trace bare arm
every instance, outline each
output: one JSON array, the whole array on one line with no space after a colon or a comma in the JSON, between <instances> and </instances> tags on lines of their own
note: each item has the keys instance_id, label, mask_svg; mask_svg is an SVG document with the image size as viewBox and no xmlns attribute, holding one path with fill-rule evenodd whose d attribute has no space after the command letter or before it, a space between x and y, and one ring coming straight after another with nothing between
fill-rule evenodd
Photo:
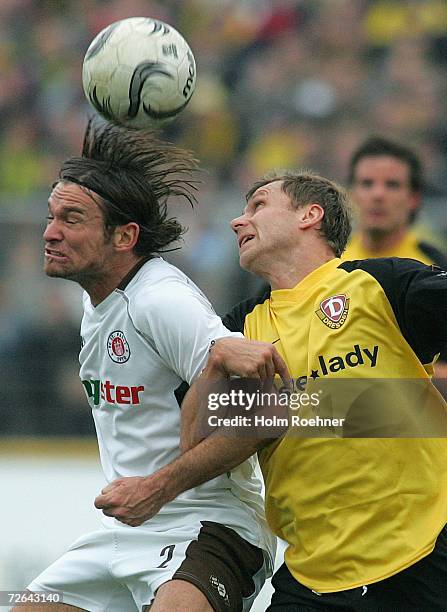
<instances>
[{"instance_id":1,"label":"bare arm","mask_svg":"<svg viewBox=\"0 0 447 612\"><path fill-rule=\"evenodd\" d=\"M213 348L206 368L192 386L182 405L182 445L186 452L169 464L150 476L125 478L116 480L105 487L95 501L95 507L102 509L103 513L131 526L138 526L156 514L162 506L176 498L180 494L234 468L271 441L270 437L258 438L254 434L244 439L223 434L218 430L200 441L196 440L194 432L200 413L195 417L201 391L200 385L210 381L228 378L231 373L265 381L273 379L275 372L279 373L285 382L289 380L289 375L286 365L273 346L268 344L248 341L244 339L232 338L219 340Z\"/></svg>"},{"instance_id":2,"label":"bare arm","mask_svg":"<svg viewBox=\"0 0 447 612\"><path fill-rule=\"evenodd\" d=\"M258 439L254 438L244 439L229 437L217 433L208 437L173 461L150 476L121 478L114 481L104 488L101 493L95 500L95 506L103 511L105 515L114 517L120 521L131 526L138 526L156 514L166 504L182 493L236 467L261 448L269 443L269 439Z\"/></svg>"},{"instance_id":3,"label":"bare arm","mask_svg":"<svg viewBox=\"0 0 447 612\"><path fill-rule=\"evenodd\" d=\"M286 389L290 384L290 374L285 363L273 345L263 342L253 341L242 338L223 338L216 341L211 350L207 365L200 376L193 384L186 395L182 403L181 416L181 451L184 452L192 448L204 438L203 432L199 425L207 416L206 406L202 402L217 381L227 379L232 375L258 380L263 383L271 383L276 373L280 376Z\"/></svg>"}]
</instances>

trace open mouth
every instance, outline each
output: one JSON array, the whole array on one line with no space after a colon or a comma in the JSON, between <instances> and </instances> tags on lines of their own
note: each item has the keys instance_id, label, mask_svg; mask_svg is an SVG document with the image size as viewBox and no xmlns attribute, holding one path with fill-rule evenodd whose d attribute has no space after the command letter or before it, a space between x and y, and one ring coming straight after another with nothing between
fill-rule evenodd
<instances>
[{"instance_id":1,"label":"open mouth","mask_svg":"<svg viewBox=\"0 0 447 612\"><path fill-rule=\"evenodd\" d=\"M249 235L241 238L239 242L239 248L240 248L248 242L254 238L254 236L253 235Z\"/></svg>"},{"instance_id":2,"label":"open mouth","mask_svg":"<svg viewBox=\"0 0 447 612\"><path fill-rule=\"evenodd\" d=\"M45 256L47 259L62 260L66 260L67 256L63 253L60 251L54 249L46 248L45 249Z\"/></svg>"}]
</instances>

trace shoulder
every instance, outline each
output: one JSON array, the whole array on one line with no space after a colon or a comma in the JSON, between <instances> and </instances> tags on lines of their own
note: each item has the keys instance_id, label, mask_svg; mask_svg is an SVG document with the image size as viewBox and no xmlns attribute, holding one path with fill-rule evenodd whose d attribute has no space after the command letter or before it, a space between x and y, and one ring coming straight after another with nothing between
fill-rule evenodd
<instances>
[{"instance_id":1,"label":"shoulder","mask_svg":"<svg viewBox=\"0 0 447 612\"><path fill-rule=\"evenodd\" d=\"M349 261L343 261L338 268L350 273L359 270L364 272L372 276L382 283L388 281L395 282L404 278L433 271L433 267L423 263L415 259L396 257L382 257L384 258L364 259Z\"/></svg>"},{"instance_id":2,"label":"shoulder","mask_svg":"<svg viewBox=\"0 0 447 612\"><path fill-rule=\"evenodd\" d=\"M232 310L223 317L223 324L231 331L236 331L243 332L245 319L248 314L253 311L256 306L263 303L270 298L271 290L270 286L265 286L254 296L237 304Z\"/></svg>"},{"instance_id":3,"label":"shoulder","mask_svg":"<svg viewBox=\"0 0 447 612\"><path fill-rule=\"evenodd\" d=\"M160 307L174 303L177 305L186 299L196 299L207 305L210 303L201 291L189 277L176 267L161 259L150 260L141 270L126 289L125 293L129 300L136 306L153 307L157 306Z\"/></svg>"},{"instance_id":4,"label":"shoulder","mask_svg":"<svg viewBox=\"0 0 447 612\"><path fill-rule=\"evenodd\" d=\"M447 255L435 246L427 242L423 241L418 241L418 247L425 256L430 259L432 263L440 267L444 270L447 270Z\"/></svg>"},{"instance_id":5,"label":"shoulder","mask_svg":"<svg viewBox=\"0 0 447 612\"><path fill-rule=\"evenodd\" d=\"M347 261L343 261L338 267L348 273L360 270L378 278L381 277L394 277L407 273L414 273L422 270L427 269L427 265L419 261L414 259L394 257L382 257L384 258L364 259L353 260Z\"/></svg>"},{"instance_id":6,"label":"shoulder","mask_svg":"<svg viewBox=\"0 0 447 612\"><path fill-rule=\"evenodd\" d=\"M390 301L394 302L398 297L403 295L408 289L409 285L424 279L434 274L433 267L416 260L404 258L393 257L366 259L342 262L338 268L350 274L359 271L367 275L380 285Z\"/></svg>"},{"instance_id":7,"label":"shoulder","mask_svg":"<svg viewBox=\"0 0 447 612\"><path fill-rule=\"evenodd\" d=\"M137 329L156 328L164 329L168 327L175 329L186 325L190 326L193 319L201 319L205 321L212 321L219 318L206 297L189 277L174 266L161 260L153 267L148 266L126 289L124 297L127 302L128 313Z\"/></svg>"},{"instance_id":8,"label":"shoulder","mask_svg":"<svg viewBox=\"0 0 447 612\"><path fill-rule=\"evenodd\" d=\"M180 269L159 257L147 261L138 272L126 288L126 293L135 294L148 288L160 287L174 283L188 284L192 282Z\"/></svg>"}]
</instances>

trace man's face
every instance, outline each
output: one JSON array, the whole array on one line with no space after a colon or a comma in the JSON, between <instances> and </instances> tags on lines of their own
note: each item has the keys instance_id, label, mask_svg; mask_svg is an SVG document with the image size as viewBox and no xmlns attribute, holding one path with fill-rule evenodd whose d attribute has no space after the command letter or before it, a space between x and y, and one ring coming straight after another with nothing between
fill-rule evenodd
<instances>
[{"instance_id":1,"label":"man's face","mask_svg":"<svg viewBox=\"0 0 447 612\"><path fill-rule=\"evenodd\" d=\"M292 206L289 198L281 189L281 181L274 181L257 189L253 196L249 199L242 215L231 222L231 227L237 236L240 258L240 265L245 269L263 276L262 272L268 270L272 264L282 260L289 261L291 250L297 246L297 234L295 230L297 219L297 211Z\"/></svg>"},{"instance_id":2,"label":"man's face","mask_svg":"<svg viewBox=\"0 0 447 612\"><path fill-rule=\"evenodd\" d=\"M70 183L59 182L52 191L49 200L49 209L47 226L43 235L45 242L44 272L49 276L69 279L79 282L82 286L85 280L100 276L106 269L110 262L113 252L112 242L105 237L103 215L99 206L92 197L78 185Z\"/></svg>"},{"instance_id":3,"label":"man's face","mask_svg":"<svg viewBox=\"0 0 447 612\"><path fill-rule=\"evenodd\" d=\"M403 161L393 157L384 155L375 157L366 157L361 159L355 168L353 184L351 190L352 198L357 208L359 229L366 232L380 234L391 234L409 225L411 214L419 205L420 195L412 191L410 184L410 170L407 164Z\"/></svg>"}]
</instances>

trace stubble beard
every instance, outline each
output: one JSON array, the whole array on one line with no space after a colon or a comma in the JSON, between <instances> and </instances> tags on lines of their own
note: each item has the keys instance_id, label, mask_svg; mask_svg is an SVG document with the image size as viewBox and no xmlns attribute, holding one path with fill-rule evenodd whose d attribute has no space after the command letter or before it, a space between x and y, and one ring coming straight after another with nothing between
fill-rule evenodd
<instances>
[{"instance_id":1,"label":"stubble beard","mask_svg":"<svg viewBox=\"0 0 447 612\"><path fill-rule=\"evenodd\" d=\"M253 253L250 257L248 257L244 262L241 257L239 261L240 267L251 274L256 276L265 280L265 275L264 270L262 264L262 257Z\"/></svg>"},{"instance_id":2,"label":"stubble beard","mask_svg":"<svg viewBox=\"0 0 447 612\"><path fill-rule=\"evenodd\" d=\"M379 242L390 235L394 233L395 228L388 228L374 227L370 227L366 232L371 240L374 242Z\"/></svg>"},{"instance_id":3,"label":"stubble beard","mask_svg":"<svg viewBox=\"0 0 447 612\"><path fill-rule=\"evenodd\" d=\"M58 278L78 283L82 288L95 282L104 272L97 270L81 270L73 271L55 268L53 269L45 263L44 268L44 273L50 278Z\"/></svg>"},{"instance_id":4,"label":"stubble beard","mask_svg":"<svg viewBox=\"0 0 447 612\"><path fill-rule=\"evenodd\" d=\"M63 278L63 279L67 278L67 272L63 270L55 268L53 268L50 264L45 261L44 263L43 270L46 275L47 276L51 278Z\"/></svg>"}]
</instances>

